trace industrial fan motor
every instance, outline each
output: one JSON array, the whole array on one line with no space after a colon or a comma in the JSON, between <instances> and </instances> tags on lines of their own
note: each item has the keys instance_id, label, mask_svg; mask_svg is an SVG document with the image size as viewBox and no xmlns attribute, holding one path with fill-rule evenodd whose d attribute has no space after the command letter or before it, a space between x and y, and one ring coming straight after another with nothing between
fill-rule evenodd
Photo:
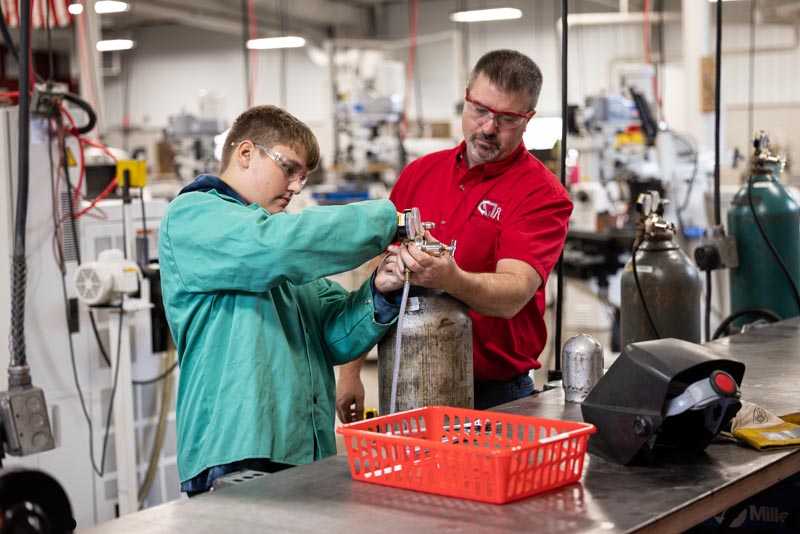
<instances>
[{"instance_id":1,"label":"industrial fan motor","mask_svg":"<svg viewBox=\"0 0 800 534\"><path fill-rule=\"evenodd\" d=\"M135 262L125 259L122 251L118 249L109 249L100 253L96 261L81 264L76 271L74 285L79 299L86 304L92 306L110 304L116 301L121 294L131 294L139 291L140 270Z\"/></svg>"}]
</instances>

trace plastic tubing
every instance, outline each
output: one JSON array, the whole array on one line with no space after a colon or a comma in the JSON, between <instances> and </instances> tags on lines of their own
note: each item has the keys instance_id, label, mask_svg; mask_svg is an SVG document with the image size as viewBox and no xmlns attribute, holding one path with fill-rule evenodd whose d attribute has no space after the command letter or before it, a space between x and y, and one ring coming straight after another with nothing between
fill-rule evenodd
<instances>
[{"instance_id":1,"label":"plastic tubing","mask_svg":"<svg viewBox=\"0 0 800 534\"><path fill-rule=\"evenodd\" d=\"M399 371L402 342L402 335L403 323L408 297L410 286L410 282L407 278L404 283L403 291L397 323L395 346L395 355L391 388L390 403L390 414L396 413L397 389L399 378Z\"/></svg>"}]
</instances>

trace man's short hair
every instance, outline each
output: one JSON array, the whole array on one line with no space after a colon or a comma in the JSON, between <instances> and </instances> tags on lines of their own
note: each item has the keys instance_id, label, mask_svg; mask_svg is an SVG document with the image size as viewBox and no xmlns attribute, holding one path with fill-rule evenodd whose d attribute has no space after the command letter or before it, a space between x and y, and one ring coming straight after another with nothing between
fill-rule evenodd
<instances>
[{"instance_id":1,"label":"man's short hair","mask_svg":"<svg viewBox=\"0 0 800 534\"><path fill-rule=\"evenodd\" d=\"M234 122L226 138L221 157L220 172L225 171L238 144L249 139L255 143L271 147L278 145L288 146L300 154L304 154L306 159L305 163L308 171L315 169L320 161L320 150L316 137L307 125L283 109L272 105L261 105L250 108L239 115Z\"/></svg>"},{"instance_id":2,"label":"man's short hair","mask_svg":"<svg viewBox=\"0 0 800 534\"><path fill-rule=\"evenodd\" d=\"M482 74L499 89L506 93L512 93L527 92L530 97L530 111L535 110L541 89L542 83L542 74L536 63L527 56L515 50L503 49L489 52L483 55L474 66L469 78L467 88L471 88L478 76Z\"/></svg>"}]
</instances>

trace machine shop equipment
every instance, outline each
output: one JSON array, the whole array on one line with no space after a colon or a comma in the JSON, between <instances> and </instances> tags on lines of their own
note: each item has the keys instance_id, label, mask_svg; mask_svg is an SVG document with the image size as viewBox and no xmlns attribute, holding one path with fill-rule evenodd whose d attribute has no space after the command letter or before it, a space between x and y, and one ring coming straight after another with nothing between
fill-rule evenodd
<instances>
[{"instance_id":1,"label":"machine shop equipment","mask_svg":"<svg viewBox=\"0 0 800 534\"><path fill-rule=\"evenodd\" d=\"M379 410L382 415L430 405L444 405L471 409L474 404L472 349L472 324L468 309L463 303L442 291L409 285L407 272L406 284L401 301L398 322L378 343ZM435 228L433 223L422 222L418 209L405 210L401 217L399 237L406 246L417 246L428 254L453 256L456 248L455 240L449 245L425 241L424 230Z\"/></svg>"},{"instance_id":2,"label":"machine shop equipment","mask_svg":"<svg viewBox=\"0 0 800 534\"><path fill-rule=\"evenodd\" d=\"M640 195L637 205L640 215L632 256L626 266L621 279L621 346L625 347L628 343L668 337L699 343L701 332L701 282L696 268L689 258L674 241L675 226L662 218L667 201L654 191Z\"/></svg>"},{"instance_id":3,"label":"machine shop equipment","mask_svg":"<svg viewBox=\"0 0 800 534\"><path fill-rule=\"evenodd\" d=\"M79 299L88 305L93 306L110 303L122 294L132 294L139 290L139 278L141 273L137 264L130 260L125 259L122 251L118 249L111 249L100 252L97 261L83 263L78 268L75 275L75 288Z\"/></svg>"},{"instance_id":4,"label":"machine shop equipment","mask_svg":"<svg viewBox=\"0 0 800 534\"><path fill-rule=\"evenodd\" d=\"M728 228L731 236L735 238L739 261L738 265L730 271L731 310L735 312L750 309L767 309L784 319L798 315L800 303L796 284L800 276L800 212L797 204L779 182L783 162L769 152L769 138L767 132L762 130L756 133L754 140L754 153L751 160L750 175L746 183L736 194L727 213ZM734 322L739 325L753 320L753 314L747 314Z\"/></svg>"},{"instance_id":5,"label":"machine shop equipment","mask_svg":"<svg viewBox=\"0 0 800 534\"><path fill-rule=\"evenodd\" d=\"M218 118L200 117L184 113L171 118L169 126L164 131L165 142L172 150L172 164L176 174L183 183L190 183L197 175L217 171L219 163L215 157L215 137L225 130L226 126L223 120Z\"/></svg>"}]
</instances>

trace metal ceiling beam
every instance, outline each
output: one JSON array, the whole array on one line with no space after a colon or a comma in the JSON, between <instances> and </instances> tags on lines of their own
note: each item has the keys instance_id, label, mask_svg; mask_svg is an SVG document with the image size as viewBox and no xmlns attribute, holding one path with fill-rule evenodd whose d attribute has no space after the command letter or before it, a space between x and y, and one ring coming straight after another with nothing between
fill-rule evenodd
<instances>
[{"instance_id":1,"label":"metal ceiling beam","mask_svg":"<svg viewBox=\"0 0 800 534\"><path fill-rule=\"evenodd\" d=\"M196 12L196 9L172 7L145 1L138 1L134 4L133 15L165 20L184 25L226 34L242 35L242 25L241 20L230 19Z\"/></svg>"}]
</instances>

